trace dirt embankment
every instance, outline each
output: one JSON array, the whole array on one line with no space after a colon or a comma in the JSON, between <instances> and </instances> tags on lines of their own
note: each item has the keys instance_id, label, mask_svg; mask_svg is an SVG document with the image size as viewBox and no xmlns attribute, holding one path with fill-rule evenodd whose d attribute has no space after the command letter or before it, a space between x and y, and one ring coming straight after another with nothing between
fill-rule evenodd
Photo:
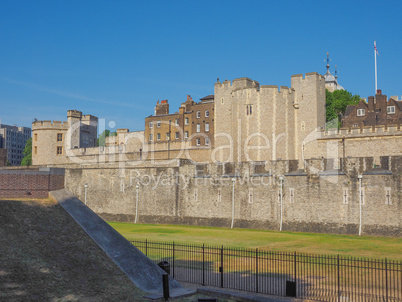
<instances>
[{"instance_id":1,"label":"dirt embankment","mask_svg":"<svg viewBox=\"0 0 402 302\"><path fill-rule=\"evenodd\" d=\"M0 200L0 301L146 301L142 297L144 293L137 289L125 275L57 203L50 200L30 201L20 201Z\"/></svg>"}]
</instances>

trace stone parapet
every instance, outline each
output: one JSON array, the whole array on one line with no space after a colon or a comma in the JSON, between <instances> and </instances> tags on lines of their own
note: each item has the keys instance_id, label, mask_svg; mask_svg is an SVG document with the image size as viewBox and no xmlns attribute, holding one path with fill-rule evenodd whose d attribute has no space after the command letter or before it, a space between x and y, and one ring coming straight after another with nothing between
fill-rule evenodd
<instances>
[{"instance_id":1,"label":"stone parapet","mask_svg":"<svg viewBox=\"0 0 402 302\"><path fill-rule=\"evenodd\" d=\"M63 121L54 121L46 120L44 121L36 121L32 123L32 130L45 129L61 129L68 130L69 126L68 122L67 121L61 122Z\"/></svg>"}]
</instances>

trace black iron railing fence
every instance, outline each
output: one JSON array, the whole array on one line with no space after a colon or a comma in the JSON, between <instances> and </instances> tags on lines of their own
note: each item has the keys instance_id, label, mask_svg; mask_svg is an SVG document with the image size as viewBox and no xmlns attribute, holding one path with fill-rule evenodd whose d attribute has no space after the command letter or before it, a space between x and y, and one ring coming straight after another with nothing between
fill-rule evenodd
<instances>
[{"instance_id":1,"label":"black iron railing fence","mask_svg":"<svg viewBox=\"0 0 402 302\"><path fill-rule=\"evenodd\" d=\"M207 245L179 244L172 242L155 242L146 240L131 242L151 259L157 263L161 261L168 261L170 265L170 273L176 280L204 285L283 296L293 296L304 299L345 302L352 301L393 301L391 302L402 301L402 261L397 261L369 259L364 258L307 254L271 251L261 251L257 249L227 248Z\"/></svg>"}]
</instances>

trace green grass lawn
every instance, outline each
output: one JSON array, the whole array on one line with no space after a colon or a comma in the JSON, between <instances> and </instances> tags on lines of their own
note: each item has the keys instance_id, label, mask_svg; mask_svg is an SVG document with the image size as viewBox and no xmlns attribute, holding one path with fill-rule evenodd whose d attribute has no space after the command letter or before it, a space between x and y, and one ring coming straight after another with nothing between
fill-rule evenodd
<instances>
[{"instance_id":1,"label":"green grass lawn","mask_svg":"<svg viewBox=\"0 0 402 302\"><path fill-rule=\"evenodd\" d=\"M396 260L402 260L402 238L396 238L342 235L284 232L243 229L233 229L191 226L138 224L126 223L109 222L109 224L130 241L131 240L174 241L178 243L218 245L219 246L249 248L257 248L263 250L288 251L294 251L306 253L323 254L338 254L358 257L385 258Z\"/></svg>"}]
</instances>

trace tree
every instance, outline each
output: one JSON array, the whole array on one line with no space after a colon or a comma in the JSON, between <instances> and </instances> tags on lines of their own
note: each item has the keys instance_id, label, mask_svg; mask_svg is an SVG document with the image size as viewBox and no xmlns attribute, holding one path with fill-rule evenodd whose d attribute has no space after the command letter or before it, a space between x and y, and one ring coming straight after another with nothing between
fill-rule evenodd
<instances>
[{"instance_id":1,"label":"tree","mask_svg":"<svg viewBox=\"0 0 402 302\"><path fill-rule=\"evenodd\" d=\"M345 111L348 105L357 105L361 99L359 95L353 95L349 92L345 90L336 90L332 92L326 90L326 116L327 128L336 128L340 126L340 121L338 122L342 117L345 113Z\"/></svg>"},{"instance_id":2,"label":"tree","mask_svg":"<svg viewBox=\"0 0 402 302\"><path fill-rule=\"evenodd\" d=\"M10 166L11 166L11 162L10 164L9 160L7 160L7 164L5 165Z\"/></svg>"},{"instance_id":3,"label":"tree","mask_svg":"<svg viewBox=\"0 0 402 302\"><path fill-rule=\"evenodd\" d=\"M24 156L21 162L21 166L28 166L32 165L32 138L29 138L26 143L25 147L23 151L23 154Z\"/></svg>"},{"instance_id":4,"label":"tree","mask_svg":"<svg viewBox=\"0 0 402 302\"><path fill-rule=\"evenodd\" d=\"M106 137L113 136L117 136L117 133L115 132L110 132L110 130L104 130L99 136L97 140L97 146L105 146L105 141Z\"/></svg>"}]
</instances>

